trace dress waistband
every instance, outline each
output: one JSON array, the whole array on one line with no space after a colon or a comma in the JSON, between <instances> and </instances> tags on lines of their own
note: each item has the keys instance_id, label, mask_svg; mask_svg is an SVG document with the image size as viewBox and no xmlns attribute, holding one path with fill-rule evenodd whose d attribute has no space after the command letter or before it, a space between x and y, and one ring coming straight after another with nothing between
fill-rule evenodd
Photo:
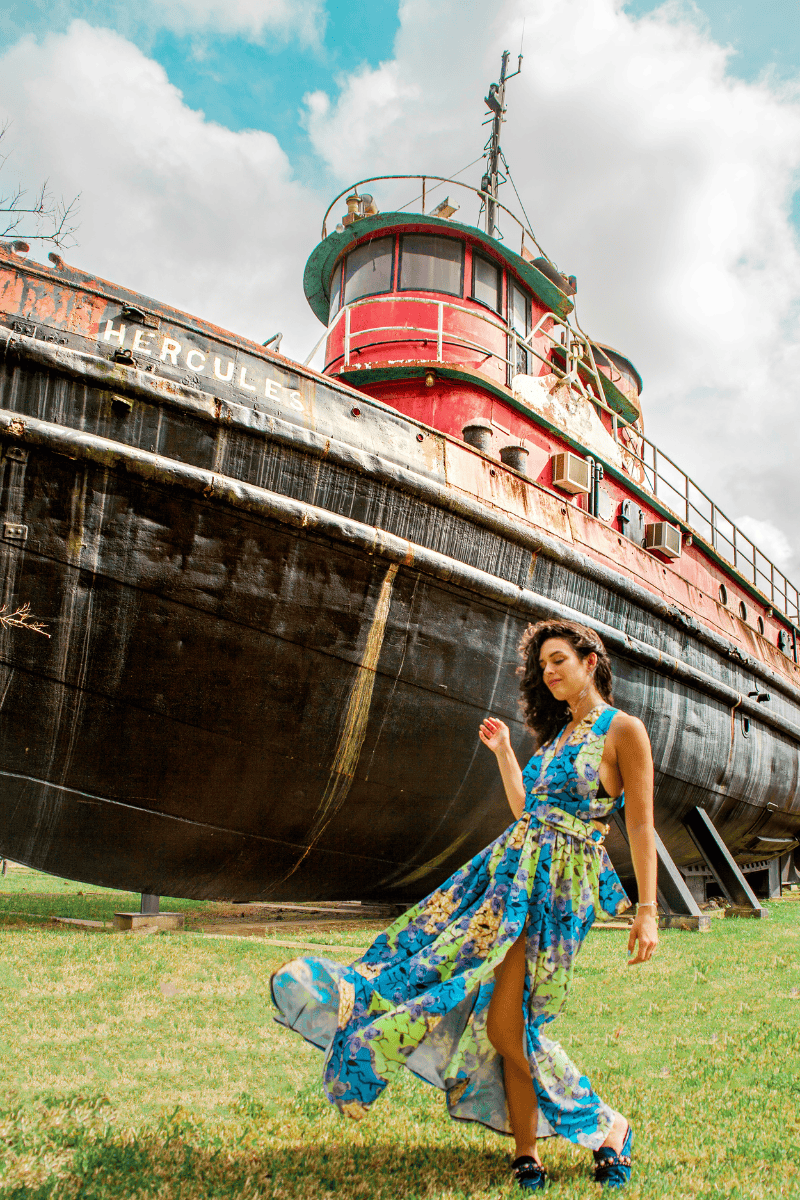
<instances>
[{"instance_id":1,"label":"dress waistband","mask_svg":"<svg viewBox=\"0 0 800 1200\"><path fill-rule=\"evenodd\" d=\"M594 819L586 821L570 814L554 805L548 804L539 804L532 812L532 816L543 825L587 843L601 844L609 831L610 826L602 821Z\"/></svg>"}]
</instances>

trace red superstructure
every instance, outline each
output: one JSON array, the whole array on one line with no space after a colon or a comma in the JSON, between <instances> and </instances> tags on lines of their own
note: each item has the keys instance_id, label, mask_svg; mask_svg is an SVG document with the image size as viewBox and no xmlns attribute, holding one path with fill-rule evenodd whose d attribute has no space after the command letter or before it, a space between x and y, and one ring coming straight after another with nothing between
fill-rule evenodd
<instances>
[{"instance_id":1,"label":"red superstructure","mask_svg":"<svg viewBox=\"0 0 800 1200\"><path fill-rule=\"evenodd\" d=\"M355 188L348 197L347 223L323 239L307 263L305 282L309 302L326 325L323 371L451 437L452 485L576 543L595 557L610 562L782 672L796 676L798 592L689 478L644 437L638 371L624 355L585 336L572 318L575 283L529 247L530 235L520 226L519 253L481 230L435 214L377 213L372 198ZM459 457L457 445L466 441L472 449Z\"/></svg>"}]
</instances>

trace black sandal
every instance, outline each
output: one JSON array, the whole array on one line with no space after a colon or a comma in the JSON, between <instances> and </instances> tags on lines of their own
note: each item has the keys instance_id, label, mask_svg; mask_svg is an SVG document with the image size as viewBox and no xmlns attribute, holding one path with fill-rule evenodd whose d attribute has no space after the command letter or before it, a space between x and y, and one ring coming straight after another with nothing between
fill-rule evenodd
<instances>
[{"instance_id":1,"label":"black sandal","mask_svg":"<svg viewBox=\"0 0 800 1200\"><path fill-rule=\"evenodd\" d=\"M515 1177L518 1184L521 1189L530 1191L543 1190L549 1181L549 1177L543 1167L533 1157L525 1155L517 1158L511 1165L511 1170Z\"/></svg>"},{"instance_id":2,"label":"black sandal","mask_svg":"<svg viewBox=\"0 0 800 1200\"><path fill-rule=\"evenodd\" d=\"M612 1147L605 1146L593 1152L595 1161L594 1176L595 1181L601 1183L603 1187L612 1188L622 1188L629 1182L631 1177L633 1132L629 1124L623 1146L618 1154Z\"/></svg>"}]
</instances>

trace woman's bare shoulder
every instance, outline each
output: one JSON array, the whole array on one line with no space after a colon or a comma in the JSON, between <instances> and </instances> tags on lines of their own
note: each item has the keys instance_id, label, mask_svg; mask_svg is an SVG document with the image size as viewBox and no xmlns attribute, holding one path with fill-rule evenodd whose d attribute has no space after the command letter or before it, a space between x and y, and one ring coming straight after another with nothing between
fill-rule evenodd
<instances>
[{"instance_id":1,"label":"woman's bare shoulder","mask_svg":"<svg viewBox=\"0 0 800 1200\"><path fill-rule=\"evenodd\" d=\"M619 740L649 743L649 736L643 722L637 717L618 709L612 720L608 731L613 734L615 740Z\"/></svg>"}]
</instances>

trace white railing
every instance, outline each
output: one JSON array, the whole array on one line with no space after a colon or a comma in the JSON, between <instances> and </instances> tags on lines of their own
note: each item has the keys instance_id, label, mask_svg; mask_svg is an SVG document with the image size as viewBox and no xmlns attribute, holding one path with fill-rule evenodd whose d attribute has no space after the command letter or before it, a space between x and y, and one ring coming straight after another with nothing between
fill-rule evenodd
<instances>
[{"instance_id":1,"label":"white railing","mask_svg":"<svg viewBox=\"0 0 800 1200\"><path fill-rule=\"evenodd\" d=\"M750 583L767 596L772 606L797 625L800 620L800 596L796 587L718 507L696 483L666 455L642 435L636 433L634 445L625 447L641 464L648 489L690 529L707 542Z\"/></svg>"},{"instance_id":2,"label":"white railing","mask_svg":"<svg viewBox=\"0 0 800 1200\"><path fill-rule=\"evenodd\" d=\"M602 384L591 342L555 313L545 313L529 333L523 337L500 319L482 310L453 302L424 297L388 293L361 298L340 309L306 359L304 365L308 366L340 321L344 318L343 358L345 367L350 367L354 345L359 339L377 334L396 333L407 335L393 340L400 341L431 341L435 338L437 348L435 362L444 364L443 347L445 342L478 351L485 359L494 358L513 374L517 374L517 350L533 355L560 379L571 384L584 398L611 414L616 435L617 414L602 400ZM436 325L409 324L373 326L352 330L351 312L376 303L399 303L423 306L436 309ZM445 309L463 313L488 325L502 336L514 357L499 353L482 343L444 328ZM566 366L562 368L534 346L536 337L547 339L564 353ZM581 371L595 381L599 396L594 394L581 377Z\"/></svg>"},{"instance_id":3,"label":"white railing","mask_svg":"<svg viewBox=\"0 0 800 1200\"><path fill-rule=\"evenodd\" d=\"M436 357L429 360L446 366L453 361L443 357L446 343L483 354L485 362L494 358L511 374L518 374L518 353L530 354L583 398L610 415L613 437L639 466L640 483L676 517L676 523L701 537L749 583L765 595L772 607L796 625L800 622L800 594L794 585L716 505L697 484L666 455L605 402L591 342L556 314L546 312L524 338L492 314L452 301L390 293L363 298L340 309L304 363L308 365L341 320L344 324L342 357L345 369L349 367L354 353L364 339L388 333L405 335L395 341L436 341ZM432 311L432 324L389 324L353 329L351 313L363 306L389 302L424 306ZM503 354L484 344L445 328L445 310L457 311L488 325L505 339L508 354ZM535 339L544 337L559 348L565 359L564 369L534 345ZM588 386L587 380L594 382L597 394Z\"/></svg>"},{"instance_id":4,"label":"white railing","mask_svg":"<svg viewBox=\"0 0 800 1200\"><path fill-rule=\"evenodd\" d=\"M321 232L321 241L328 236L327 223L331 213L337 204L351 193L358 194L358 189L379 182L412 180L421 181L421 194L395 211L401 211L421 198L421 213L425 215L426 200L435 191L444 186L459 188L477 197L482 205L491 202L515 224L520 240L520 248L518 252L523 258L527 240L535 247L539 254L555 267L536 239L529 227L521 222L518 217L498 200L488 193L456 179L431 175L411 174L407 175L384 175L368 178L358 181L339 193L330 204L324 215ZM498 240L504 240L498 230L493 236Z\"/></svg>"}]
</instances>

